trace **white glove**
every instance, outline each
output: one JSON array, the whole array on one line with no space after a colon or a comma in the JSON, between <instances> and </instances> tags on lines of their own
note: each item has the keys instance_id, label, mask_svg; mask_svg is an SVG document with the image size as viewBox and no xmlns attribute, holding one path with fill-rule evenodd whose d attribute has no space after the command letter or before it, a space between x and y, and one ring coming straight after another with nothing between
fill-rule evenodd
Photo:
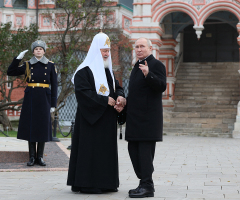
<instances>
[{"instance_id":1,"label":"white glove","mask_svg":"<svg viewBox=\"0 0 240 200\"><path fill-rule=\"evenodd\" d=\"M16 60L17 59L22 59L23 58L25 54L28 50L26 50L22 52L17 56Z\"/></svg>"},{"instance_id":2,"label":"white glove","mask_svg":"<svg viewBox=\"0 0 240 200\"><path fill-rule=\"evenodd\" d=\"M50 113L51 113L55 112L55 108L53 107L50 108Z\"/></svg>"}]
</instances>

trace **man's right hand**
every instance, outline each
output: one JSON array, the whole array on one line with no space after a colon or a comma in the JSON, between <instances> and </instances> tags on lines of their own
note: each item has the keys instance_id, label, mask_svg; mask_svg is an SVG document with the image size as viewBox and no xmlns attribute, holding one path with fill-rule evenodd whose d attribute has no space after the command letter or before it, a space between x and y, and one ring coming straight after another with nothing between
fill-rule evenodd
<instances>
[{"instance_id":1,"label":"man's right hand","mask_svg":"<svg viewBox=\"0 0 240 200\"><path fill-rule=\"evenodd\" d=\"M108 105L113 106L115 106L115 102L116 103L114 99L112 97L108 97Z\"/></svg>"},{"instance_id":2,"label":"man's right hand","mask_svg":"<svg viewBox=\"0 0 240 200\"><path fill-rule=\"evenodd\" d=\"M22 52L17 56L16 60L17 59L21 60L24 56L25 54L28 50L26 50Z\"/></svg>"}]
</instances>

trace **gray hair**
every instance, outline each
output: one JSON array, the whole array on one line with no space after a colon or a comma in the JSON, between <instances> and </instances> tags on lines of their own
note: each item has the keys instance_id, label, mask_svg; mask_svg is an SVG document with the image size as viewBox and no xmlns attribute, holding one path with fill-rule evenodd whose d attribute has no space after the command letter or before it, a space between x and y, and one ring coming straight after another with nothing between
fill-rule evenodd
<instances>
[{"instance_id":1,"label":"gray hair","mask_svg":"<svg viewBox=\"0 0 240 200\"><path fill-rule=\"evenodd\" d=\"M139 38L135 41L137 41L140 39L145 39L147 41L148 47L151 47L152 45L152 43L150 39L143 37ZM137 42L135 42L135 43L136 43Z\"/></svg>"}]
</instances>

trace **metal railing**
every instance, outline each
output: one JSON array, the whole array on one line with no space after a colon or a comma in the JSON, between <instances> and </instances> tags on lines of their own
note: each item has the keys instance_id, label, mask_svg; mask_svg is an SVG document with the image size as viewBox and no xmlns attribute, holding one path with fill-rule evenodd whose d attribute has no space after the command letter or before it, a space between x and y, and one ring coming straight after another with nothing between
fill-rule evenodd
<instances>
[{"instance_id":1,"label":"metal railing","mask_svg":"<svg viewBox=\"0 0 240 200\"><path fill-rule=\"evenodd\" d=\"M1 133L7 137L9 137L8 134L4 133L1 129L0 132Z\"/></svg>"},{"instance_id":2,"label":"metal railing","mask_svg":"<svg viewBox=\"0 0 240 200\"><path fill-rule=\"evenodd\" d=\"M132 67L132 54L131 50L127 50L123 48L121 49L120 50L120 64L122 67L123 72L122 79L122 86L124 90L125 95L127 98L128 94L129 80L129 79Z\"/></svg>"},{"instance_id":3,"label":"metal railing","mask_svg":"<svg viewBox=\"0 0 240 200\"><path fill-rule=\"evenodd\" d=\"M174 67L174 74L176 77L177 71L178 69L181 62L182 62L183 56L183 52L181 51L178 57L175 58Z\"/></svg>"}]
</instances>

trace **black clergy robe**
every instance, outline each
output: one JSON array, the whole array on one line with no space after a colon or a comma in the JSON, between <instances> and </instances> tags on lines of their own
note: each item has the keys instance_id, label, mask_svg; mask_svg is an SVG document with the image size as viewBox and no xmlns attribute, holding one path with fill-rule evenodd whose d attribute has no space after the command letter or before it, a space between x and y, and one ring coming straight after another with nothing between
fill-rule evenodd
<instances>
[{"instance_id":1,"label":"black clergy robe","mask_svg":"<svg viewBox=\"0 0 240 200\"><path fill-rule=\"evenodd\" d=\"M93 75L89 67L85 67L77 72L74 79L75 87L75 94L77 99L78 105L75 121L75 125L72 146L69 167L67 185L78 187L90 187L104 189L114 189L119 187L118 157L117 148L117 112L114 107L108 105L108 97L106 96L98 95L95 88L95 84ZM115 80L115 91L114 93L112 78L108 69L105 69L106 73L111 97L115 99L119 96L124 96L124 93L117 80Z\"/></svg>"}]
</instances>

